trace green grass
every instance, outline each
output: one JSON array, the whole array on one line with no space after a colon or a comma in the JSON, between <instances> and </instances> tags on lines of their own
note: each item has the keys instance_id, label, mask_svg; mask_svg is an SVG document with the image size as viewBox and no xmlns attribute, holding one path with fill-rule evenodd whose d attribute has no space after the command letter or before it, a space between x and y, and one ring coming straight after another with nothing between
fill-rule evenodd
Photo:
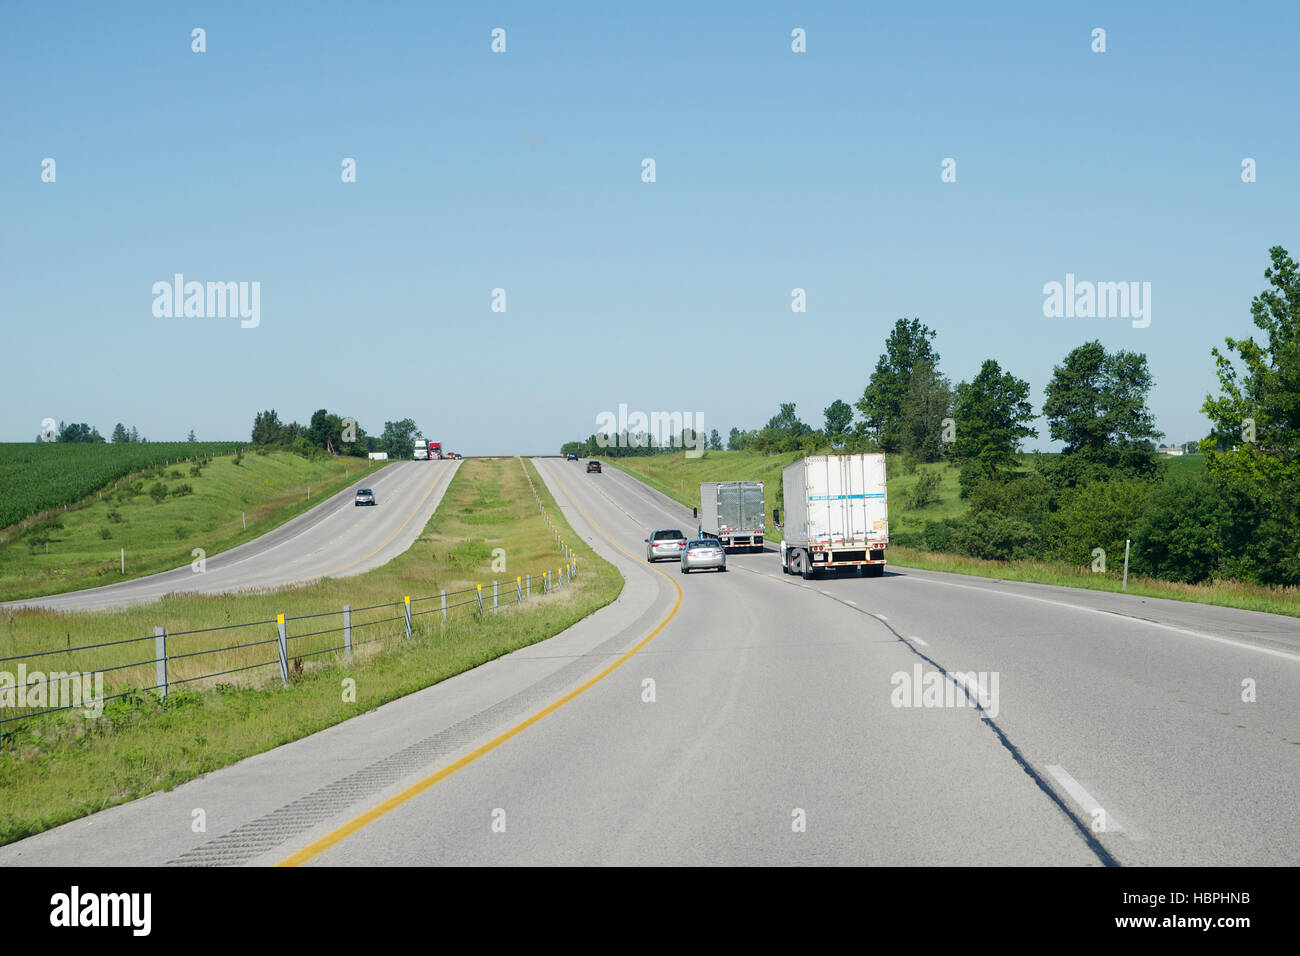
<instances>
[{"instance_id":1,"label":"green grass","mask_svg":"<svg viewBox=\"0 0 1300 956\"><path fill-rule=\"evenodd\" d=\"M0 602L98 586L191 564L194 548L201 548L209 557L268 532L352 483L361 481L385 463L349 457L310 460L289 451L241 454L212 458L197 477L191 474L192 463L173 464L134 478L143 493L127 496L132 479L120 480L116 489L92 496L33 524L11 528L0 534ZM156 502L147 491L160 481L171 492L188 485L193 493ZM45 530L49 543L33 545L28 533ZM121 573L121 548L126 550L126 574Z\"/></svg>"},{"instance_id":2,"label":"green grass","mask_svg":"<svg viewBox=\"0 0 1300 956\"><path fill-rule=\"evenodd\" d=\"M77 502L125 476L158 464L233 452L240 442L85 443L33 442L29 443L0 443L0 486L5 492L0 498L0 528L7 528L33 515Z\"/></svg>"},{"instance_id":3,"label":"green grass","mask_svg":"<svg viewBox=\"0 0 1300 956\"><path fill-rule=\"evenodd\" d=\"M0 657L96 641L101 643L149 634L156 623L176 631L250 621L266 622L255 627L168 638L168 655L272 638L276 613L295 616L396 601L398 605L353 614L354 641L370 640L346 663L340 653L307 656L340 642L339 634L294 637L339 625L337 616L289 622L290 653L296 664L288 688L280 687L278 665L175 687L165 706L148 690L109 704L100 718L88 720L74 712L44 716L8 726L0 747L0 842L9 842L97 810L177 785L201 774L306 735L555 634L617 598L623 578L571 531L530 465L514 459L464 461L435 514L411 550L383 567L356 577L330 580L266 595L180 597L112 613L84 614L23 611L7 614L0 640ZM494 579L503 581L501 614L477 619L472 604L452 610L444 626L435 600L414 605L414 639L406 640L400 603L404 595L418 597L483 584L486 596ZM547 596L540 593L539 572L561 566L562 558L524 478L526 466L552 520L576 554L581 572L571 584ZM87 671L152 656L152 641L42 658L47 669ZM276 657L272 646L170 662L172 682L220 666L231 667ZM109 672L105 692L153 684L153 664ZM515 575L533 572L533 597L517 608L504 605L513 595ZM344 679L355 680L355 702L343 700ZM495 548L504 549L505 570L492 569Z\"/></svg>"}]
</instances>

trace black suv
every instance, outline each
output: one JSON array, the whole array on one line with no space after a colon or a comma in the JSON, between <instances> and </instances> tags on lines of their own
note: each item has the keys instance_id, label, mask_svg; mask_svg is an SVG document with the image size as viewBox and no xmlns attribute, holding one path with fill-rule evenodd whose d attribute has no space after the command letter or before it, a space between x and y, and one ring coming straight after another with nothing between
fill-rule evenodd
<instances>
[{"instance_id":1,"label":"black suv","mask_svg":"<svg viewBox=\"0 0 1300 956\"><path fill-rule=\"evenodd\" d=\"M567 454L566 459L568 461L579 461L579 456L575 453L571 452Z\"/></svg>"}]
</instances>

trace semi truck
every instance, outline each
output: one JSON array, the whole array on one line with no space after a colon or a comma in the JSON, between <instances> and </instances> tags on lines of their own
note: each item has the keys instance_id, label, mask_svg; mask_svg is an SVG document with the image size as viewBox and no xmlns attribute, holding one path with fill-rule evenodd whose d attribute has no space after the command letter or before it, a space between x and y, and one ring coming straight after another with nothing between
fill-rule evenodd
<instances>
[{"instance_id":1,"label":"semi truck","mask_svg":"<svg viewBox=\"0 0 1300 956\"><path fill-rule=\"evenodd\" d=\"M443 457L442 453L441 442L429 441L427 444L428 460L439 460Z\"/></svg>"},{"instance_id":2,"label":"semi truck","mask_svg":"<svg viewBox=\"0 0 1300 956\"><path fill-rule=\"evenodd\" d=\"M718 538L725 548L743 548L761 550L765 533L764 504L764 484L760 481L729 481L725 482L702 482L700 488L701 507L699 513L700 533Z\"/></svg>"},{"instance_id":3,"label":"semi truck","mask_svg":"<svg viewBox=\"0 0 1300 956\"><path fill-rule=\"evenodd\" d=\"M885 568L885 552L888 546L888 520L885 457L882 453L809 456L788 466L782 471L784 518L778 509L772 515L782 532L781 557L783 573L802 575L806 580L820 576L828 568L851 567L868 576L882 576Z\"/></svg>"}]
</instances>

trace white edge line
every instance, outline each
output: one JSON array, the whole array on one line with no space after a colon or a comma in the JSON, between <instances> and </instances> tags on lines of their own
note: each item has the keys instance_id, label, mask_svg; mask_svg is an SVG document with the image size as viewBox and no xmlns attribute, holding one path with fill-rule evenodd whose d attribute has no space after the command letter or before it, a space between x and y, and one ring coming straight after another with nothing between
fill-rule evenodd
<instances>
[{"instance_id":1,"label":"white edge line","mask_svg":"<svg viewBox=\"0 0 1300 956\"><path fill-rule=\"evenodd\" d=\"M1300 655L1263 647L1245 642L1203 633L1106 610L1038 597L1008 592L994 588L976 586L918 576L910 579L923 582L962 588L1048 604L1079 611L1118 617L1128 621L1245 649L1255 651L1293 661L1300 662Z\"/></svg>"}]
</instances>

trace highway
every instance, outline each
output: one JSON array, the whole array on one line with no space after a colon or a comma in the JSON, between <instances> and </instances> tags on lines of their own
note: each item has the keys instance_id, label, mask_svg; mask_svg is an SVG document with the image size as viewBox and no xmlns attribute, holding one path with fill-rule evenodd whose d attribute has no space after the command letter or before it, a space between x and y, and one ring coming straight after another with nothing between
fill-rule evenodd
<instances>
[{"instance_id":1,"label":"highway","mask_svg":"<svg viewBox=\"0 0 1300 956\"><path fill-rule=\"evenodd\" d=\"M537 459L537 468L574 529L623 572L628 582L618 600L560 635L314 735L178 787L0 848L0 865L192 864L423 865L461 864L1278 865L1300 864L1294 790L1300 775L1300 620L1209 606L895 568L880 579L849 577L809 581L781 574L775 554L731 555L728 572L680 575L676 563L646 564L643 539L654 527L693 527L688 511L609 465L600 476L561 460ZM918 672L974 673L982 710L962 694L939 695L939 707L897 689ZM205 810L208 832L193 833L189 822L196 806Z\"/></svg>"},{"instance_id":2,"label":"highway","mask_svg":"<svg viewBox=\"0 0 1300 956\"><path fill-rule=\"evenodd\" d=\"M315 507L267 533L228 551L206 556L200 573L191 565L112 585L1 604L0 609L34 607L70 611L100 610L155 601L174 593L212 594L265 589L309 582L320 578L350 576L379 567L406 551L421 533L458 468L459 461L409 462L394 462L365 478L365 484L376 492L376 507L354 506L357 484L350 485Z\"/></svg>"}]
</instances>

